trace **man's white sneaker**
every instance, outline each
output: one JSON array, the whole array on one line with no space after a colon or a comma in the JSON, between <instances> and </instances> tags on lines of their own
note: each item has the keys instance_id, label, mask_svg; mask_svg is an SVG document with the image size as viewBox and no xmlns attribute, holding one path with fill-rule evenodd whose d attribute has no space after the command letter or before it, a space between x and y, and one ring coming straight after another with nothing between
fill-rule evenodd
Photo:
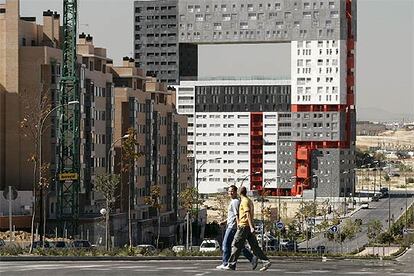
<instances>
[{"instance_id":1,"label":"man's white sneaker","mask_svg":"<svg viewBox=\"0 0 414 276\"><path fill-rule=\"evenodd\" d=\"M224 269L225 267L225 265L223 264L220 265L215 268L218 269Z\"/></svg>"},{"instance_id":2,"label":"man's white sneaker","mask_svg":"<svg viewBox=\"0 0 414 276\"><path fill-rule=\"evenodd\" d=\"M266 271L271 265L270 261L267 260L263 262L263 265L261 269L259 270L262 271Z\"/></svg>"},{"instance_id":3,"label":"man's white sneaker","mask_svg":"<svg viewBox=\"0 0 414 276\"><path fill-rule=\"evenodd\" d=\"M224 266L223 270L234 270L236 269L232 266L229 265L225 266Z\"/></svg>"}]
</instances>

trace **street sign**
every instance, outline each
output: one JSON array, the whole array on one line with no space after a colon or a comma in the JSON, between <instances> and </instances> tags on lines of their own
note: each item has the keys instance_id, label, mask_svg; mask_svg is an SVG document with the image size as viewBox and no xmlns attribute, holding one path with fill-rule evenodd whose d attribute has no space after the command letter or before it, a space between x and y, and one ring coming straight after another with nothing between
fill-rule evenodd
<instances>
[{"instance_id":1,"label":"street sign","mask_svg":"<svg viewBox=\"0 0 414 276\"><path fill-rule=\"evenodd\" d=\"M329 230L333 233L339 232L338 231L338 227L339 226L336 225L332 226Z\"/></svg>"},{"instance_id":2,"label":"street sign","mask_svg":"<svg viewBox=\"0 0 414 276\"><path fill-rule=\"evenodd\" d=\"M276 227L280 230L282 230L284 227L284 223L280 221L276 222Z\"/></svg>"},{"instance_id":3,"label":"street sign","mask_svg":"<svg viewBox=\"0 0 414 276\"><path fill-rule=\"evenodd\" d=\"M78 174L76 173L62 173L60 174L59 175L59 179L60 181L73 180L77 180L78 178Z\"/></svg>"}]
</instances>

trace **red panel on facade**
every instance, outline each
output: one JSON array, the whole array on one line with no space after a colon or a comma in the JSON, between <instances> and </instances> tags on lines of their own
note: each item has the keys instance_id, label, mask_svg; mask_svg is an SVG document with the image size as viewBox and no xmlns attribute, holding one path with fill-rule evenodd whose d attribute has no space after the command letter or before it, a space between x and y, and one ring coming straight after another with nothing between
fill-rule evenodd
<instances>
[{"instance_id":1,"label":"red panel on facade","mask_svg":"<svg viewBox=\"0 0 414 276\"><path fill-rule=\"evenodd\" d=\"M309 168L308 164L303 164L305 165L299 165L297 168L297 177L301 178L305 178L309 177Z\"/></svg>"},{"instance_id":2,"label":"red panel on facade","mask_svg":"<svg viewBox=\"0 0 414 276\"><path fill-rule=\"evenodd\" d=\"M260 173L259 175L252 175L251 178L250 189L255 190L261 190L263 185L262 172L263 174L263 114L260 112L255 112L250 114L250 127L251 125L250 134L250 170L251 174Z\"/></svg>"},{"instance_id":3,"label":"red panel on facade","mask_svg":"<svg viewBox=\"0 0 414 276\"><path fill-rule=\"evenodd\" d=\"M298 148L297 153L297 159L300 160L307 160L308 158L308 156L309 152L307 148Z\"/></svg>"}]
</instances>

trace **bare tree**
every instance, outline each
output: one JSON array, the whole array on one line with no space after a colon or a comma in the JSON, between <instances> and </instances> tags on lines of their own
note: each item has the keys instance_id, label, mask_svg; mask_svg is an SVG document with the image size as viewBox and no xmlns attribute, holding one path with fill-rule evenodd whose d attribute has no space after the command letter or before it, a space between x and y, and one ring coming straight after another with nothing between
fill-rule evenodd
<instances>
[{"instance_id":1,"label":"bare tree","mask_svg":"<svg viewBox=\"0 0 414 276\"><path fill-rule=\"evenodd\" d=\"M192 236L188 233L190 233L190 225L189 221L191 220L193 211L193 207L197 200L196 201L197 195L197 189L193 187L187 187L179 194L180 202L181 206L186 209L187 225L187 250L188 248L189 242L188 239ZM190 242L191 245L193 243L191 242Z\"/></svg>"},{"instance_id":2,"label":"bare tree","mask_svg":"<svg viewBox=\"0 0 414 276\"><path fill-rule=\"evenodd\" d=\"M111 174L101 174L103 175L98 175L95 181L94 185L94 189L102 194L105 199L106 204L105 223L105 228L106 250L109 250L109 227L110 219L111 205L115 202L116 196L116 192L120 183L120 176Z\"/></svg>"},{"instance_id":3,"label":"bare tree","mask_svg":"<svg viewBox=\"0 0 414 276\"><path fill-rule=\"evenodd\" d=\"M157 232L156 247L159 248L160 228L160 224L161 220L160 213L161 205L160 203L161 189L159 185L155 185L150 188L150 195L145 197L144 199L145 203L153 208L157 211L157 222L158 220L157 227Z\"/></svg>"},{"instance_id":4,"label":"bare tree","mask_svg":"<svg viewBox=\"0 0 414 276\"><path fill-rule=\"evenodd\" d=\"M33 249L34 235L34 224L37 206L38 204L43 204L43 189L38 189L38 186L41 185L41 177L38 173L39 164L40 142L43 134L47 128L43 128L40 132L41 123L51 110L50 90L44 87L42 87L39 94L37 94L24 90L20 96L20 101L22 105L22 114L20 123L20 127L25 138L29 140L30 145L34 145L27 157L27 161L33 162L33 196L34 200L32 213L31 228L31 243L29 253L32 253ZM38 191L40 199L38 202ZM40 214L41 217L44 214Z\"/></svg>"},{"instance_id":5,"label":"bare tree","mask_svg":"<svg viewBox=\"0 0 414 276\"><path fill-rule=\"evenodd\" d=\"M229 203L230 199L228 195L225 193L219 193L215 198L216 209L218 210L219 214L219 220L220 222L224 221L227 217L227 210Z\"/></svg>"},{"instance_id":6,"label":"bare tree","mask_svg":"<svg viewBox=\"0 0 414 276\"><path fill-rule=\"evenodd\" d=\"M137 141L137 133L135 129L129 128L127 132L128 137L123 141L122 146L122 172L127 173L128 177L128 224L129 246L131 249L132 245L132 229L131 206L132 202L131 197L132 195L131 190L134 184L133 179L135 168L135 161L142 155L139 151L139 145ZM122 194L122 187L121 192Z\"/></svg>"}]
</instances>

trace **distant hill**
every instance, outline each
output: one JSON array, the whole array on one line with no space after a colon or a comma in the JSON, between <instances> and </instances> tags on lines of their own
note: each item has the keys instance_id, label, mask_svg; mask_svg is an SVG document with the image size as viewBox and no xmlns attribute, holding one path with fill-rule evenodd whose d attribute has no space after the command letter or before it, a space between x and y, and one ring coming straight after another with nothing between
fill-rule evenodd
<instances>
[{"instance_id":1,"label":"distant hill","mask_svg":"<svg viewBox=\"0 0 414 276\"><path fill-rule=\"evenodd\" d=\"M398 121L413 121L414 119L414 114L402 114L389 112L380 108L371 107L365 108L358 108L357 106L357 120L360 121L377 121L381 122Z\"/></svg>"}]
</instances>

